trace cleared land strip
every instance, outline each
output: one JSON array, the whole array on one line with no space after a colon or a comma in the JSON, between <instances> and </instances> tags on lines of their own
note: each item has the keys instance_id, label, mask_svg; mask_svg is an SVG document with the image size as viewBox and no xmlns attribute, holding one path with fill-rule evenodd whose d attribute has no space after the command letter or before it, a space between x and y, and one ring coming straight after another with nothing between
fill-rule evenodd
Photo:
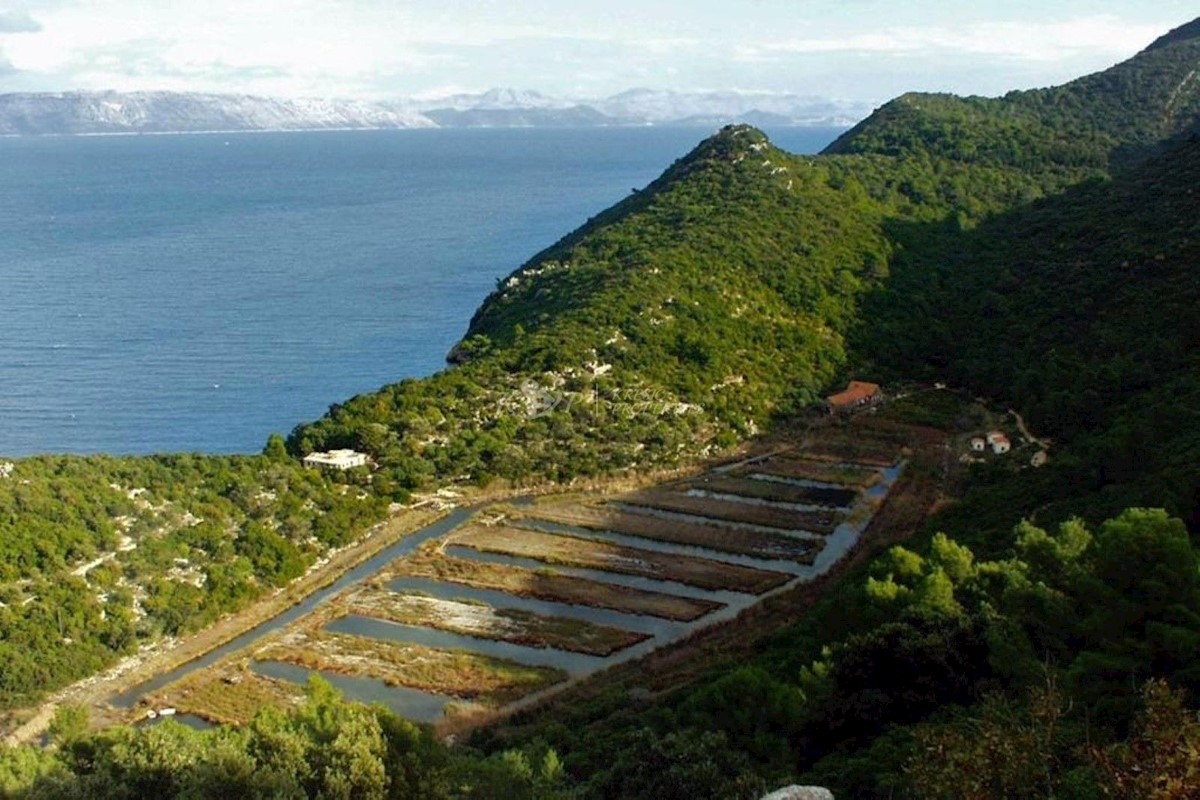
<instances>
[{"instance_id":1,"label":"cleared land strip","mask_svg":"<svg viewBox=\"0 0 1200 800\"><path fill-rule=\"evenodd\" d=\"M760 594L790 580L792 575L692 556L664 553L579 537L504 526L469 526L454 535L452 543L486 552L536 559L551 564L585 568L671 581L711 590L724 590Z\"/></svg>"},{"instance_id":2,"label":"cleared land strip","mask_svg":"<svg viewBox=\"0 0 1200 800\"><path fill-rule=\"evenodd\" d=\"M406 625L432 628L455 633L540 648L551 648L604 657L649 638L649 634L633 632L580 620L547 616L521 610L497 608L480 603L471 603L379 590L365 590L355 594L348 603L346 613L381 619Z\"/></svg>"},{"instance_id":3,"label":"cleared land strip","mask_svg":"<svg viewBox=\"0 0 1200 800\"><path fill-rule=\"evenodd\" d=\"M760 480L716 474L708 474L697 478L689 482L689 486L708 491L741 496L769 501L842 508L851 504L857 496L857 492L850 489L800 486L772 481Z\"/></svg>"},{"instance_id":4,"label":"cleared land strip","mask_svg":"<svg viewBox=\"0 0 1200 800\"><path fill-rule=\"evenodd\" d=\"M825 543L821 539L805 539L716 523L690 522L679 520L668 520L642 514L617 510L611 506L570 505L539 506L530 511L522 508L521 513L530 520L542 520L597 531L605 531L675 544L694 546L729 553L767 559L788 560L803 564L812 564Z\"/></svg>"},{"instance_id":5,"label":"cleared land strip","mask_svg":"<svg viewBox=\"0 0 1200 800\"><path fill-rule=\"evenodd\" d=\"M802 511L784 507L689 495L681 492L666 490L648 490L620 497L619 502L624 504L703 517L713 520L721 520L758 525L786 530L802 530L825 534L832 533L842 516L837 513L821 511Z\"/></svg>"},{"instance_id":6,"label":"cleared land strip","mask_svg":"<svg viewBox=\"0 0 1200 800\"><path fill-rule=\"evenodd\" d=\"M258 661L274 661L293 664L307 669L351 676L373 678L391 686L399 686L472 700L491 706L499 706L564 680L568 677L564 671L545 667L531 666L473 653L435 649L419 645L325 632L293 632L259 650L253 657Z\"/></svg>"},{"instance_id":7,"label":"cleared land strip","mask_svg":"<svg viewBox=\"0 0 1200 800\"><path fill-rule=\"evenodd\" d=\"M860 429L852 432L824 431L805 443L804 452L805 456L812 459L840 462L879 467L889 467L898 462L903 442L883 437L875 438L869 433L864 434Z\"/></svg>"},{"instance_id":8,"label":"cleared land strip","mask_svg":"<svg viewBox=\"0 0 1200 800\"><path fill-rule=\"evenodd\" d=\"M556 573L551 570L531 570L520 567L492 564L445 556L436 552L436 544L431 543L409 557L393 562L388 571L391 575L429 578L555 602L611 609L626 613L652 616L679 621L692 621L722 607L723 603L642 590Z\"/></svg>"},{"instance_id":9,"label":"cleared land strip","mask_svg":"<svg viewBox=\"0 0 1200 800\"><path fill-rule=\"evenodd\" d=\"M837 464L826 461L801 458L789 455L779 455L741 465L729 473L738 476L748 476L759 474L776 477L842 485L857 488L869 488L881 480L883 475L877 470L843 464Z\"/></svg>"}]
</instances>

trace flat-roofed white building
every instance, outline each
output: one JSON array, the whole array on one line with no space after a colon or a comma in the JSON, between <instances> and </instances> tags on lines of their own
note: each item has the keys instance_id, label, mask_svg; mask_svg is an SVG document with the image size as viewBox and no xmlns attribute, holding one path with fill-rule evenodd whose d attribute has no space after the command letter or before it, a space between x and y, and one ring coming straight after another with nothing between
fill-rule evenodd
<instances>
[{"instance_id":1,"label":"flat-roofed white building","mask_svg":"<svg viewBox=\"0 0 1200 800\"><path fill-rule=\"evenodd\" d=\"M340 449L324 452L314 452L306 455L301 462L307 467L322 468L329 468L341 470L346 470L367 465L368 458L366 454L349 449Z\"/></svg>"}]
</instances>

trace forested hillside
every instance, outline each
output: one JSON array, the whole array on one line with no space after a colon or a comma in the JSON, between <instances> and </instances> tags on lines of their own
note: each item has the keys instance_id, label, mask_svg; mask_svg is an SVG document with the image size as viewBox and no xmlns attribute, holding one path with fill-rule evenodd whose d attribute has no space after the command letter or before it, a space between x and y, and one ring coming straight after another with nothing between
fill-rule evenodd
<instances>
[{"instance_id":1,"label":"forested hillside","mask_svg":"<svg viewBox=\"0 0 1200 800\"><path fill-rule=\"evenodd\" d=\"M1057 442L1052 464L1039 470L978 469L961 501L932 518L905 548L895 548L826 597L808 617L745 657L716 664L699 684L673 692L640 714L625 713L626 697L615 692L522 724L500 740L508 746L530 737L549 739L593 796L655 796L683 780L705 781L684 766L715 758L732 769L726 791L755 776L819 783L849 797L1190 797L1199 792L1200 732L1189 709L1200 695L1200 567L1196 544L1196 493L1200 475L1190 454L1198 442L1196 271L1198 142L1188 139L1108 181L1093 182L988 220L975 227L906 225L899 234L913 249L902 248L886 287L864 299L861 327L850 336L852 359L883 376L954 380L1025 409ZM649 746L674 770L669 779L634 771Z\"/></svg>"},{"instance_id":2,"label":"forested hillside","mask_svg":"<svg viewBox=\"0 0 1200 800\"><path fill-rule=\"evenodd\" d=\"M603 213L502 280L479 310L450 360L462 366L427 380L404 382L334 407L327 418L292 433L292 451L337 445L361 447L379 456L402 486L466 475L475 480L573 477L627 466L659 464L731 442L812 401L846 365L846 333L872 324L876 307L863 311L862 299L880 290L903 296L909 259L958 247L954 237L985 219L1089 179L1100 179L1162 146L1164 139L1194 127L1200 107L1200 42L1183 28L1126 62L1058 88L1014 93L995 99L910 95L888 104L816 158L783 154L751 127L726 128L671 167L660 179ZM925 291L901 301L922 304Z\"/></svg>"},{"instance_id":3,"label":"forested hillside","mask_svg":"<svg viewBox=\"0 0 1200 800\"><path fill-rule=\"evenodd\" d=\"M348 482L337 483L290 460L278 441L272 455L250 457L185 455L144 458L45 456L0 464L0 684L0 710L29 705L60 686L95 673L144 646L199 629L298 577L330 549L343 546L385 516L387 502Z\"/></svg>"},{"instance_id":4,"label":"forested hillside","mask_svg":"<svg viewBox=\"0 0 1200 800\"><path fill-rule=\"evenodd\" d=\"M1109 69L1054 88L1012 92L1000 98L963 97L911 93L895 98L826 149L829 154L925 155L978 164L1010 165L1029 170L1056 172L1078 168L1098 175L1121 163L1136 159L1168 138L1192 127L1200 107L1200 80L1196 72L1200 43L1194 28L1184 26L1168 34L1131 59Z\"/></svg>"},{"instance_id":5,"label":"forested hillside","mask_svg":"<svg viewBox=\"0 0 1200 800\"><path fill-rule=\"evenodd\" d=\"M893 263L892 281L864 303L863 321L854 338L871 369L888 375L952 380L1022 409L1036 429L1065 444L1066 458L1051 471L1060 479L1033 489L1029 495L1098 518L1132 504L1161 506L1188 520L1196 513L1200 470L1191 454L1200 443L1200 327L1195 311L1200 301L1200 197L1200 141L1191 135L1109 181L1084 184L1060 195L996 217L969 231L908 232L911 237L927 237L927 247L911 249Z\"/></svg>"}]
</instances>

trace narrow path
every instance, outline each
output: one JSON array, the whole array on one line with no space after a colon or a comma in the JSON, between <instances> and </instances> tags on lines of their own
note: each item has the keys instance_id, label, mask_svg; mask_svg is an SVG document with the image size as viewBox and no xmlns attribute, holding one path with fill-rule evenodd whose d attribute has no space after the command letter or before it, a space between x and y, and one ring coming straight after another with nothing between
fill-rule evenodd
<instances>
[{"instance_id":1,"label":"narrow path","mask_svg":"<svg viewBox=\"0 0 1200 800\"><path fill-rule=\"evenodd\" d=\"M1048 440L1040 439L1031 432L1022 416L1014 409L1009 409L1008 413L1015 419L1018 429L1023 437L1028 441L1037 445L1043 450L1049 450L1052 443Z\"/></svg>"}]
</instances>

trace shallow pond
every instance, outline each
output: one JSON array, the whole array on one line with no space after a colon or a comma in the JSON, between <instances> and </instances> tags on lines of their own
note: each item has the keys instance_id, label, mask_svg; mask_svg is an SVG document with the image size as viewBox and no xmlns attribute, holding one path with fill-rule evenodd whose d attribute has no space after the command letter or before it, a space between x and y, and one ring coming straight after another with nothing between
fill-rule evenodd
<instances>
[{"instance_id":1,"label":"shallow pond","mask_svg":"<svg viewBox=\"0 0 1200 800\"><path fill-rule=\"evenodd\" d=\"M496 607L578 619L649 634L654 637L605 658L518 645L354 616L342 618L327 626L333 631L487 654L521 663L563 668L573 680L605 667L633 660L714 623L730 619L762 599L785 591L825 573L852 548L872 519L865 510L885 497L907 464L902 462L881 471L882 481L863 493L847 518L838 525L811 566L799 565L785 571L794 576L789 582L758 597L736 592L710 591L672 582L573 567L551 567L558 573L622 586L722 602L727 605L689 624L583 606L519 597L498 591L421 578L400 577L389 582L391 591L424 593L438 598L475 600ZM129 707L144 695L211 664L296 620L342 590L375 574L392 561L410 553L426 541L445 535L467 520L475 509L460 509L395 544L279 616L259 626L209 654L112 698L114 705ZM438 722L455 698L403 687L393 687L375 679L320 673L350 699L381 703L405 717L422 722ZM780 571L781 562L740 557L685 545L650 545L643 539L615 534L607 540L663 552L698 554L716 560ZM453 555L490 563L545 569L548 565L537 560L485 553L454 545L445 548ZM310 670L281 662L264 661L251 663L251 670L266 676L298 683L306 683ZM553 687L517 702L521 706L557 690ZM663 514L664 518L696 519L688 515ZM799 532L793 535L808 538L813 535Z\"/></svg>"},{"instance_id":2,"label":"shallow pond","mask_svg":"<svg viewBox=\"0 0 1200 800\"><path fill-rule=\"evenodd\" d=\"M532 666L544 666L562 669L573 675L585 674L603 665L605 658L550 648L537 648L429 628L413 626L356 615L348 615L326 625L325 629L331 632L421 645L438 649L467 651Z\"/></svg>"},{"instance_id":3,"label":"shallow pond","mask_svg":"<svg viewBox=\"0 0 1200 800\"><path fill-rule=\"evenodd\" d=\"M253 672L268 677L304 685L314 671L349 698L365 703L380 703L400 715L413 721L431 723L442 719L447 705L453 702L462 702L452 697L399 686L389 686L374 678L354 677L328 672L312 670L288 663L273 661L256 661L251 663L250 668Z\"/></svg>"},{"instance_id":4,"label":"shallow pond","mask_svg":"<svg viewBox=\"0 0 1200 800\"><path fill-rule=\"evenodd\" d=\"M410 553L424 542L444 535L465 521L473 513L473 509L458 509L441 519L406 537L359 565L325 588L317 590L289 609L204 655L163 674L135 686L110 698L109 702L118 707L132 707L144 695L169 685L195 670L214 664L226 656L246 647L264 636L280 629L310 612L332 596L378 572L395 559Z\"/></svg>"},{"instance_id":5,"label":"shallow pond","mask_svg":"<svg viewBox=\"0 0 1200 800\"><path fill-rule=\"evenodd\" d=\"M618 611L517 596L497 590L479 588L466 585L414 577L400 577L389 582L386 587L392 591L419 593L446 600L471 600L481 602L498 609L508 608L550 616L565 617L652 635L666 635L679 629L682 624L652 616L622 613Z\"/></svg>"},{"instance_id":6,"label":"shallow pond","mask_svg":"<svg viewBox=\"0 0 1200 800\"><path fill-rule=\"evenodd\" d=\"M613 531L577 527L563 523L530 519L520 521L520 526L540 531L564 534L661 553L686 555L766 570L796 574L797 563L786 559L768 559L721 551L694 545L680 544L625 534ZM730 528L730 538L736 538L737 531ZM787 532L780 532L783 537Z\"/></svg>"}]
</instances>

